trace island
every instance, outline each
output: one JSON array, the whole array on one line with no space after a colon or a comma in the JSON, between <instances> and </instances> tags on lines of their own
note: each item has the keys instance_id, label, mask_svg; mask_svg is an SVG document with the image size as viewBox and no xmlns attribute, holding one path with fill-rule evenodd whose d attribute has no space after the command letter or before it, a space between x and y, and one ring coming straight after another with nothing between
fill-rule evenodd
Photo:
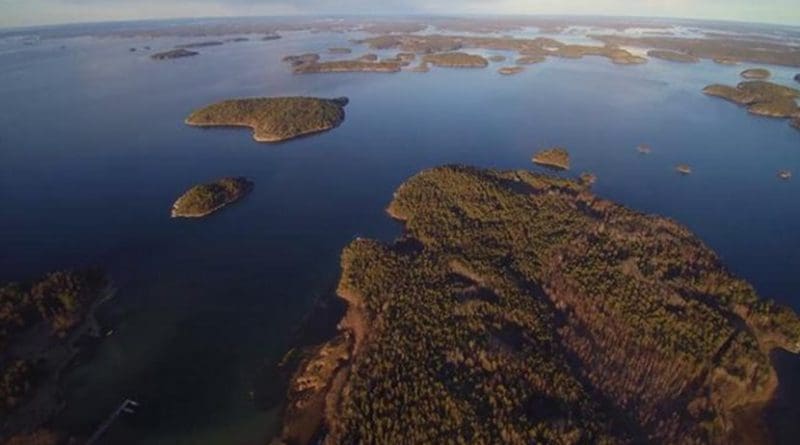
<instances>
[{"instance_id":1,"label":"island","mask_svg":"<svg viewBox=\"0 0 800 445\"><path fill-rule=\"evenodd\" d=\"M767 79L771 77L771 73L769 70L761 68L754 68L745 70L740 73L741 77L746 79L757 80L763 80Z\"/></svg>"},{"instance_id":2,"label":"island","mask_svg":"<svg viewBox=\"0 0 800 445\"><path fill-rule=\"evenodd\" d=\"M219 46L225 43L221 41L203 41L201 42L195 42L176 46L175 48L181 49L181 48L185 49L192 48L200 48L214 46Z\"/></svg>"},{"instance_id":3,"label":"island","mask_svg":"<svg viewBox=\"0 0 800 445\"><path fill-rule=\"evenodd\" d=\"M518 65L528 65L540 63L546 60L546 57L542 55L528 55L517 58L515 62Z\"/></svg>"},{"instance_id":4,"label":"island","mask_svg":"<svg viewBox=\"0 0 800 445\"><path fill-rule=\"evenodd\" d=\"M348 54L352 53L352 49L345 47L332 47L334 48L329 48L328 51L331 54Z\"/></svg>"},{"instance_id":5,"label":"island","mask_svg":"<svg viewBox=\"0 0 800 445\"><path fill-rule=\"evenodd\" d=\"M545 149L538 152L533 156L532 161L537 164L561 170L567 170L570 166L570 157L568 152L566 149L555 147L556 148Z\"/></svg>"},{"instance_id":6,"label":"island","mask_svg":"<svg viewBox=\"0 0 800 445\"><path fill-rule=\"evenodd\" d=\"M692 173L692 170L690 166L686 164L680 164L676 166L675 170L679 173L683 175L688 175Z\"/></svg>"},{"instance_id":7,"label":"island","mask_svg":"<svg viewBox=\"0 0 800 445\"><path fill-rule=\"evenodd\" d=\"M506 66L498 69L498 73L502 75L512 75L517 74L522 72L525 68L521 66Z\"/></svg>"},{"instance_id":8,"label":"island","mask_svg":"<svg viewBox=\"0 0 800 445\"><path fill-rule=\"evenodd\" d=\"M730 66L739 64L739 61L735 59L731 58L722 57L718 57L713 59L714 62L721 65L728 65Z\"/></svg>"},{"instance_id":9,"label":"island","mask_svg":"<svg viewBox=\"0 0 800 445\"><path fill-rule=\"evenodd\" d=\"M264 35L261 40L264 41L268 41L281 39L283 37L282 36L276 33L269 33L265 35Z\"/></svg>"},{"instance_id":10,"label":"island","mask_svg":"<svg viewBox=\"0 0 800 445\"><path fill-rule=\"evenodd\" d=\"M254 139L259 142L278 142L329 130L339 126L345 119L344 107L348 104L348 98L326 99L307 97L276 97L272 98L252 98L227 100L204 107L190 114L186 121L188 125L203 127L251 127Z\"/></svg>"},{"instance_id":11,"label":"island","mask_svg":"<svg viewBox=\"0 0 800 445\"><path fill-rule=\"evenodd\" d=\"M56 434L46 428L50 420L64 408L61 395L63 374L77 359L81 350L91 343L88 338L101 338L102 331L95 317L96 309L114 294L104 272L95 268L51 272L32 281L0 284L0 370L0 436L11 443L41 443L23 441L30 436L47 437Z\"/></svg>"},{"instance_id":12,"label":"island","mask_svg":"<svg viewBox=\"0 0 800 445\"><path fill-rule=\"evenodd\" d=\"M292 55L285 56L282 60L289 63L293 66L297 67L306 64L316 63L320 58L319 54L313 53L304 53L306 54Z\"/></svg>"},{"instance_id":13,"label":"island","mask_svg":"<svg viewBox=\"0 0 800 445\"><path fill-rule=\"evenodd\" d=\"M706 87L703 91L707 95L719 97L746 107L751 114L769 117L796 119L800 116L800 110L795 99L800 98L800 90L765 81L754 80L741 82L735 87L717 84Z\"/></svg>"},{"instance_id":14,"label":"island","mask_svg":"<svg viewBox=\"0 0 800 445\"><path fill-rule=\"evenodd\" d=\"M293 73L298 74L323 73L348 72L363 72L386 73L392 73L399 72L406 63L400 60L368 61L360 59L319 62L301 64L294 67Z\"/></svg>"},{"instance_id":15,"label":"island","mask_svg":"<svg viewBox=\"0 0 800 445\"><path fill-rule=\"evenodd\" d=\"M175 59L194 56L198 55L200 53L181 48L157 53L151 55L151 58L155 60L164 60Z\"/></svg>"},{"instance_id":16,"label":"island","mask_svg":"<svg viewBox=\"0 0 800 445\"><path fill-rule=\"evenodd\" d=\"M646 144L641 144L636 147L637 152L641 154L649 154L652 152L652 148L650 145Z\"/></svg>"},{"instance_id":17,"label":"island","mask_svg":"<svg viewBox=\"0 0 800 445\"><path fill-rule=\"evenodd\" d=\"M800 74L798 74L794 76L794 80L797 82L800 82Z\"/></svg>"},{"instance_id":18,"label":"island","mask_svg":"<svg viewBox=\"0 0 800 445\"><path fill-rule=\"evenodd\" d=\"M487 59L479 55L468 54L463 52L448 52L444 53L428 54L423 57L423 61L438 67L459 68L483 68L487 67L489 63Z\"/></svg>"},{"instance_id":19,"label":"island","mask_svg":"<svg viewBox=\"0 0 800 445\"><path fill-rule=\"evenodd\" d=\"M496 62L494 63L500 62L504 62L506 59L506 57L498 54L499 55L492 55L488 57L488 60L491 62Z\"/></svg>"},{"instance_id":20,"label":"island","mask_svg":"<svg viewBox=\"0 0 800 445\"><path fill-rule=\"evenodd\" d=\"M800 353L800 321L792 310L760 298L753 287L730 272L715 253L685 227L670 219L643 214L593 195L582 183L524 171L501 171L451 165L421 172L397 188L387 213L404 225L406 231L394 244L356 237L342 252L338 296L348 305L335 338L312 348L291 379L281 438L283 443L440 443L445 438L453 443L575 444L580 443L733 443L739 431L753 432L763 405L771 399L779 382L769 354L775 348Z\"/></svg>"},{"instance_id":21,"label":"island","mask_svg":"<svg viewBox=\"0 0 800 445\"><path fill-rule=\"evenodd\" d=\"M777 175L780 179L787 180L791 179L792 175L791 171L787 170L781 170L779 171L778 171Z\"/></svg>"},{"instance_id":22,"label":"island","mask_svg":"<svg viewBox=\"0 0 800 445\"><path fill-rule=\"evenodd\" d=\"M693 55L685 53L675 51L665 50L651 50L646 53L650 57L676 62L685 63L695 63L699 62L699 58Z\"/></svg>"},{"instance_id":23,"label":"island","mask_svg":"<svg viewBox=\"0 0 800 445\"><path fill-rule=\"evenodd\" d=\"M171 214L172 218L198 218L207 216L226 206L242 199L252 191L255 183L243 177L225 177L210 183L196 185L185 192L176 200L172 207Z\"/></svg>"}]
</instances>

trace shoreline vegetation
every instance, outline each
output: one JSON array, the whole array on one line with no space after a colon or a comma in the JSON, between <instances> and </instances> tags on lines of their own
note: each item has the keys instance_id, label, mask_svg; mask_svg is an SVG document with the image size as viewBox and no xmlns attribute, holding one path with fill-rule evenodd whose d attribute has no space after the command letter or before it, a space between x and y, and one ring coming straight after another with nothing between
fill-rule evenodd
<instances>
[{"instance_id":1,"label":"shoreline vegetation","mask_svg":"<svg viewBox=\"0 0 800 445\"><path fill-rule=\"evenodd\" d=\"M800 321L794 311L759 298L752 286L727 272L719 257L684 227L669 219L642 214L593 195L582 183L524 171L500 171L448 165L421 172L400 186L386 212L405 225L405 234L392 244L358 238L343 250L338 295L348 305L337 336L319 346L299 366L291 379L281 441L285 443L426 443L445 436L465 443L579 443L722 443L745 432L760 440L766 432L755 427L761 407L772 398L779 382L768 355L774 348L800 353Z\"/></svg>"},{"instance_id":2,"label":"shoreline vegetation","mask_svg":"<svg viewBox=\"0 0 800 445\"><path fill-rule=\"evenodd\" d=\"M800 109L796 101L800 96L800 90L761 80L750 80L741 82L735 87L718 84L710 85L703 89L704 94L721 98L742 106L746 107L749 113L756 115L775 118L788 118L796 128L800 122Z\"/></svg>"},{"instance_id":3,"label":"shoreline vegetation","mask_svg":"<svg viewBox=\"0 0 800 445\"><path fill-rule=\"evenodd\" d=\"M273 98L252 98L227 100L204 107L191 113L185 121L187 125L202 127L250 127L253 131L253 138L259 142L280 142L299 137L330 130L339 126L345 119L344 107L349 103L348 98L325 99L306 97L277 97Z\"/></svg>"},{"instance_id":4,"label":"shoreline vegetation","mask_svg":"<svg viewBox=\"0 0 800 445\"><path fill-rule=\"evenodd\" d=\"M181 195L172 206L171 218L199 218L204 217L242 199L254 189L254 183L246 178L242 177L225 177L210 183L195 185Z\"/></svg>"},{"instance_id":5,"label":"shoreline vegetation","mask_svg":"<svg viewBox=\"0 0 800 445\"><path fill-rule=\"evenodd\" d=\"M538 152L533 156L532 161L537 164L548 167L561 170L568 170L570 166L570 157L567 150L559 147L553 147L555 148L545 149Z\"/></svg>"},{"instance_id":6,"label":"shoreline vegetation","mask_svg":"<svg viewBox=\"0 0 800 445\"><path fill-rule=\"evenodd\" d=\"M61 377L88 343L87 338L100 339L102 330L95 317L96 309L114 295L105 274L100 269L53 271L34 281L26 283L8 283L0 287L0 420L0 436L12 443L25 444L31 438L46 438L56 443L61 436L45 426L64 407L61 398Z\"/></svg>"}]
</instances>

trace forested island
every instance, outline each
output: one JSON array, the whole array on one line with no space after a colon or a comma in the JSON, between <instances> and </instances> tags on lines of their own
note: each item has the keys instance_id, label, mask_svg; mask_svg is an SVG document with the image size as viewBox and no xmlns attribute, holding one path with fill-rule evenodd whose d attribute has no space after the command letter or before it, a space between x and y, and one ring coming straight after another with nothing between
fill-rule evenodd
<instances>
[{"instance_id":1,"label":"forested island","mask_svg":"<svg viewBox=\"0 0 800 445\"><path fill-rule=\"evenodd\" d=\"M524 67L520 66L506 66L498 69L498 73L502 75L512 75L520 73L524 71Z\"/></svg>"},{"instance_id":2,"label":"forested island","mask_svg":"<svg viewBox=\"0 0 800 445\"><path fill-rule=\"evenodd\" d=\"M229 127L243 126L252 128L254 140L261 142L278 142L302 136L329 130L338 126L344 121L345 115L344 108L348 102L348 98L325 99L306 97L277 97L273 98L252 98L227 100L204 107L190 114L186 121L189 126L212 127L218 126Z\"/></svg>"},{"instance_id":3,"label":"forested island","mask_svg":"<svg viewBox=\"0 0 800 445\"><path fill-rule=\"evenodd\" d=\"M177 49L156 53L151 55L151 58L155 60L167 60L195 56L199 54L198 52L187 50L189 49L181 48Z\"/></svg>"},{"instance_id":4,"label":"forested island","mask_svg":"<svg viewBox=\"0 0 800 445\"><path fill-rule=\"evenodd\" d=\"M767 79L771 77L771 73L769 70L761 68L754 68L745 70L740 73L741 77L752 80L763 80Z\"/></svg>"},{"instance_id":5,"label":"forested island","mask_svg":"<svg viewBox=\"0 0 800 445\"><path fill-rule=\"evenodd\" d=\"M483 68L487 67L489 63L487 59L479 55L468 54L463 52L445 52L447 53L428 54L422 57L424 62L440 67L459 68Z\"/></svg>"},{"instance_id":6,"label":"forested island","mask_svg":"<svg viewBox=\"0 0 800 445\"><path fill-rule=\"evenodd\" d=\"M565 170L569 169L570 163L570 159L568 151L562 148L557 147L539 151L533 156L532 161L537 164L557 169L561 169Z\"/></svg>"},{"instance_id":7,"label":"forested island","mask_svg":"<svg viewBox=\"0 0 800 445\"><path fill-rule=\"evenodd\" d=\"M754 80L741 82L735 87L717 84L708 86L703 90L705 94L722 98L740 105L746 106L750 113L763 116L779 118L795 118L795 123L800 117L800 109L797 105L796 99L800 96L800 90L765 81Z\"/></svg>"},{"instance_id":8,"label":"forested island","mask_svg":"<svg viewBox=\"0 0 800 445\"><path fill-rule=\"evenodd\" d=\"M772 397L778 381L768 355L774 347L800 353L800 321L794 312L759 298L752 286L728 272L717 256L684 227L669 219L642 214L595 196L582 183L521 171L499 171L453 166L423 171L398 188L387 212L405 225L405 235L392 244L358 238L341 255L342 270L337 293L349 305L337 337L315 348L293 376L281 439L285 443L584 443L735 443L740 430L748 430L749 443L761 443L753 427L761 406Z\"/></svg>"},{"instance_id":9,"label":"forested island","mask_svg":"<svg viewBox=\"0 0 800 445\"><path fill-rule=\"evenodd\" d=\"M695 63L699 62L699 58L693 55L675 51L665 50L651 50L646 53L650 57L676 62L687 63Z\"/></svg>"},{"instance_id":10,"label":"forested island","mask_svg":"<svg viewBox=\"0 0 800 445\"><path fill-rule=\"evenodd\" d=\"M98 327L94 317L95 308L111 294L105 273L96 269L55 271L31 282L5 284L0 287L0 440L16 437L22 444L28 435L52 436L50 432L40 430L62 407L60 396L61 374L79 353L78 341L85 335L99 336Z\"/></svg>"},{"instance_id":11,"label":"forested island","mask_svg":"<svg viewBox=\"0 0 800 445\"><path fill-rule=\"evenodd\" d=\"M255 183L243 177L226 177L207 184L195 185L180 196L173 205L171 213L172 218L197 218L206 216L222 208L243 198L252 191Z\"/></svg>"}]
</instances>

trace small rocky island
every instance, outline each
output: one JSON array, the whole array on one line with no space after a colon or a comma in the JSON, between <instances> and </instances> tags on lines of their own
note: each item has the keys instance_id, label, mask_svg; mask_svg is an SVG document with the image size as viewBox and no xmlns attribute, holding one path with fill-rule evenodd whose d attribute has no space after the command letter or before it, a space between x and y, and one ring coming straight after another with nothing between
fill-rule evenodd
<instances>
[{"instance_id":1,"label":"small rocky island","mask_svg":"<svg viewBox=\"0 0 800 445\"><path fill-rule=\"evenodd\" d=\"M200 53L183 48L180 48L172 50L156 53L151 55L151 58L155 60L166 60L182 58L194 56L198 55Z\"/></svg>"},{"instance_id":2,"label":"small rocky island","mask_svg":"<svg viewBox=\"0 0 800 445\"><path fill-rule=\"evenodd\" d=\"M502 75L512 75L517 74L523 72L525 68L521 66L506 66L498 69L498 73Z\"/></svg>"},{"instance_id":3,"label":"small rocky island","mask_svg":"<svg viewBox=\"0 0 800 445\"><path fill-rule=\"evenodd\" d=\"M689 54L675 51L665 50L651 50L646 53L650 57L674 62L687 63L696 63L700 61L699 57Z\"/></svg>"},{"instance_id":4,"label":"small rocky island","mask_svg":"<svg viewBox=\"0 0 800 445\"><path fill-rule=\"evenodd\" d=\"M489 63L487 59L479 55L468 54L463 52L445 52L447 53L428 54L423 57L423 61L438 67L459 68L483 68L487 67Z\"/></svg>"},{"instance_id":5,"label":"small rocky island","mask_svg":"<svg viewBox=\"0 0 800 445\"><path fill-rule=\"evenodd\" d=\"M800 74L798 74L794 76L794 80L798 82L800 82Z\"/></svg>"},{"instance_id":6,"label":"small rocky island","mask_svg":"<svg viewBox=\"0 0 800 445\"><path fill-rule=\"evenodd\" d=\"M791 179L792 175L791 171L787 170L780 170L777 175L780 179L787 180Z\"/></svg>"},{"instance_id":7,"label":"small rocky island","mask_svg":"<svg viewBox=\"0 0 800 445\"><path fill-rule=\"evenodd\" d=\"M777 391L778 377L769 357L774 348L800 353L800 320L792 310L760 298L752 286L729 271L718 256L684 226L666 218L640 213L594 195L583 183L520 171L501 171L453 166L425 170L398 187L387 212L405 225L405 234L393 244L357 237L342 251L338 296L348 305L337 335L328 342L308 348L291 380L281 440L288 444L331 443L438 443L437 437L457 443L560 444L699 444L764 443L756 424L764 407ZM737 440L742 431L750 435L746 443Z\"/></svg>"},{"instance_id":8,"label":"small rocky island","mask_svg":"<svg viewBox=\"0 0 800 445\"><path fill-rule=\"evenodd\" d=\"M566 170L570 168L570 159L568 151L565 149L557 147L543 150L536 153L532 159L533 163L557 169Z\"/></svg>"},{"instance_id":9,"label":"small rocky island","mask_svg":"<svg viewBox=\"0 0 800 445\"><path fill-rule=\"evenodd\" d=\"M641 144L636 147L638 153L643 154L649 154L652 152L652 148L650 145L646 144Z\"/></svg>"},{"instance_id":10,"label":"small rocky island","mask_svg":"<svg viewBox=\"0 0 800 445\"><path fill-rule=\"evenodd\" d=\"M745 70L740 73L741 77L752 80L763 80L767 79L771 77L771 73L769 70L761 68L754 68Z\"/></svg>"},{"instance_id":11,"label":"small rocky island","mask_svg":"<svg viewBox=\"0 0 800 445\"><path fill-rule=\"evenodd\" d=\"M348 98L325 99L306 97L278 97L274 98L252 98L227 100L204 107L192 113L186 120L187 125L203 127L249 127L253 129L253 137L257 142L278 142L302 136L329 130L338 126L344 121L345 115L344 108L348 102Z\"/></svg>"},{"instance_id":12,"label":"small rocky island","mask_svg":"<svg viewBox=\"0 0 800 445\"><path fill-rule=\"evenodd\" d=\"M679 173L683 175L688 175L692 173L692 169L689 165L685 164L680 164L676 166L675 170Z\"/></svg>"},{"instance_id":13,"label":"small rocky island","mask_svg":"<svg viewBox=\"0 0 800 445\"><path fill-rule=\"evenodd\" d=\"M243 177L226 177L210 183L193 186L178 198L173 205L171 213L172 218L199 218L209 215L222 208L243 198L252 191L254 186L253 182Z\"/></svg>"}]
</instances>

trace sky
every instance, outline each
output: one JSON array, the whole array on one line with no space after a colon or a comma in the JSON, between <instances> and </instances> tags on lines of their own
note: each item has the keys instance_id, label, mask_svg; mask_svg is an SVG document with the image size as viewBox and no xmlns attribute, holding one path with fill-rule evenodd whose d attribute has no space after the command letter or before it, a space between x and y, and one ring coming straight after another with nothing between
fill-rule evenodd
<instances>
[{"instance_id":1,"label":"sky","mask_svg":"<svg viewBox=\"0 0 800 445\"><path fill-rule=\"evenodd\" d=\"M64 23L190 17L351 14L377 15L384 14L553 14L611 15L671 17L728 20L787 24L800 26L800 0L0 0L0 27L9 27Z\"/></svg>"}]
</instances>

